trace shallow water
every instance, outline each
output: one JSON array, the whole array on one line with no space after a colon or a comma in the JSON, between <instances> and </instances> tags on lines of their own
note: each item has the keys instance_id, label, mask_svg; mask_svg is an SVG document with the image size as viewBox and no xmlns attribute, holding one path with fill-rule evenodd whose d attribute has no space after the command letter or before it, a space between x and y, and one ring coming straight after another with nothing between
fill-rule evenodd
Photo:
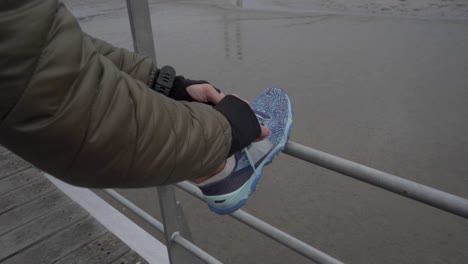
<instances>
[{"instance_id":1,"label":"shallow water","mask_svg":"<svg viewBox=\"0 0 468 264\"><path fill-rule=\"evenodd\" d=\"M371 12L372 8L357 8L357 4L387 5L391 2L411 2L407 1L350 1L338 8L343 1L327 1L333 3L327 8L324 1L269 1L243 2L244 8L236 7L240 2L204 1L150 2L159 65L169 64L188 77L208 80L224 91L239 94L251 100L266 87L282 87L288 92L296 109L292 140L386 171L463 196L468 197L468 64L468 24L465 13L455 8L450 13L448 7L429 9L431 3L461 5L460 9L466 8L467 1L413 1L407 6L420 5L421 12ZM347 263L465 263L468 258L468 224L464 220L281 154L268 168L258 190L245 207L248 211ZM201 247L227 263L310 263L304 259L227 217L212 215L204 205L181 192L180 198L192 228L194 239ZM133 47L124 1L69 1L69 6L78 17L84 31L122 47ZM127 190L122 193L153 214L159 215L153 190Z\"/></svg>"}]
</instances>

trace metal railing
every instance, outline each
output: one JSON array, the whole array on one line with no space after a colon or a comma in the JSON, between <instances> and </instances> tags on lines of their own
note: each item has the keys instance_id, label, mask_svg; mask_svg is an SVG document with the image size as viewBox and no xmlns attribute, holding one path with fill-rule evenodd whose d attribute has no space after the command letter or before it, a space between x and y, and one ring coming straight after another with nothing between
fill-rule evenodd
<instances>
[{"instance_id":1,"label":"metal railing","mask_svg":"<svg viewBox=\"0 0 468 264\"><path fill-rule=\"evenodd\" d=\"M289 141L283 153L367 183L426 204L464 218L468 219L468 200L409 180L362 165L294 142ZM113 190L105 190L105 192L149 224L164 234L170 262L175 264L186 263L221 263L221 262L194 244L181 207L175 196L175 187L171 185L158 187L158 192L163 224ZM273 226L239 209L230 216L307 258L318 263L343 263L338 260ZM148 0L127 0L127 4L135 51L149 56L155 59L155 55ZM187 182L176 183L177 187L203 201L200 190L192 184Z\"/></svg>"},{"instance_id":2,"label":"metal railing","mask_svg":"<svg viewBox=\"0 0 468 264\"><path fill-rule=\"evenodd\" d=\"M314 164L367 183L426 204L462 217L468 218L468 200L418 183L356 163L321 151L292 142L288 142L284 152L289 155Z\"/></svg>"}]
</instances>

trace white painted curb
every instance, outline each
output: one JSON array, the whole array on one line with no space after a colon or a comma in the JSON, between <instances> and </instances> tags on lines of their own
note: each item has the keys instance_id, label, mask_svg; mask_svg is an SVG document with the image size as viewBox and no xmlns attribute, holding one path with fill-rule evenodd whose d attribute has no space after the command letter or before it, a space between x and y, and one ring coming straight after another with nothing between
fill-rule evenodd
<instances>
[{"instance_id":1,"label":"white painted curb","mask_svg":"<svg viewBox=\"0 0 468 264\"><path fill-rule=\"evenodd\" d=\"M80 205L86 210L104 226L137 253L147 261L152 264L169 264L169 260L166 246L159 241L129 219L102 199L98 196L88 189L72 186L48 174L44 174L47 178L69 197Z\"/></svg>"}]
</instances>

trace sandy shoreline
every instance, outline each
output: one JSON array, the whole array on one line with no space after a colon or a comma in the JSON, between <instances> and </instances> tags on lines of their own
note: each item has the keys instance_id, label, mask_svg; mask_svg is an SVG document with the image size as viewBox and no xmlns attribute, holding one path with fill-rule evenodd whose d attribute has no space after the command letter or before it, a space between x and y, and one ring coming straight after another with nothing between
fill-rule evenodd
<instances>
[{"instance_id":1,"label":"sandy shoreline","mask_svg":"<svg viewBox=\"0 0 468 264\"><path fill-rule=\"evenodd\" d=\"M458 19L468 19L468 1L464 0L355 0L351 1L347 0L290 0L286 1L278 0L242 0L245 7L267 8L279 10L294 10L299 11L312 10L324 12L337 12L347 14L376 15L395 16L414 17L435 18Z\"/></svg>"}]
</instances>

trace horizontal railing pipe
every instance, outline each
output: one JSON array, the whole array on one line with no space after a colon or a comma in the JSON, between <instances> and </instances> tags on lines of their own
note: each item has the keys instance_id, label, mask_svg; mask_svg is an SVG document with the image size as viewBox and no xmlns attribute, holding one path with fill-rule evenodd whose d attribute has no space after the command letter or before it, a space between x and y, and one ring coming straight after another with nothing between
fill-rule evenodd
<instances>
[{"instance_id":1,"label":"horizontal railing pipe","mask_svg":"<svg viewBox=\"0 0 468 264\"><path fill-rule=\"evenodd\" d=\"M269 237L277 241L307 258L312 260L318 263L322 263L341 264L342 262L334 258L319 250L314 248L300 240L255 217L241 210L239 210L231 214L232 217Z\"/></svg>"},{"instance_id":2,"label":"horizontal railing pipe","mask_svg":"<svg viewBox=\"0 0 468 264\"><path fill-rule=\"evenodd\" d=\"M289 141L286 146L284 153L289 155L314 164L353 178L398 194L465 218L468 218L468 199L456 196L400 177L368 167L321 151L293 142Z\"/></svg>"},{"instance_id":3,"label":"horizontal railing pipe","mask_svg":"<svg viewBox=\"0 0 468 264\"><path fill-rule=\"evenodd\" d=\"M104 192L123 205L142 219L162 233L164 233L164 228L163 224L150 215L140 208L119 194L115 191L110 189L104 189Z\"/></svg>"},{"instance_id":4,"label":"horizontal railing pipe","mask_svg":"<svg viewBox=\"0 0 468 264\"><path fill-rule=\"evenodd\" d=\"M222 264L222 262L221 262L209 254L186 239L181 235L177 232L171 236L171 240L179 245L185 249L204 262L210 264Z\"/></svg>"},{"instance_id":5,"label":"horizontal railing pipe","mask_svg":"<svg viewBox=\"0 0 468 264\"><path fill-rule=\"evenodd\" d=\"M110 189L105 189L104 192L106 193L118 202L123 205L127 208L159 231L164 232L163 224L153 217L115 191ZM206 263L211 264L218 264L222 263L215 258L192 243L176 232L172 235L171 240L181 246Z\"/></svg>"},{"instance_id":6,"label":"horizontal railing pipe","mask_svg":"<svg viewBox=\"0 0 468 264\"><path fill-rule=\"evenodd\" d=\"M230 215L234 218L260 232L285 246L293 250L307 258L319 263L330 263L337 264L342 262L328 255L296 238L261 220L241 210L239 210ZM176 183L176 186L197 198L204 201L198 188L187 182Z\"/></svg>"}]
</instances>

